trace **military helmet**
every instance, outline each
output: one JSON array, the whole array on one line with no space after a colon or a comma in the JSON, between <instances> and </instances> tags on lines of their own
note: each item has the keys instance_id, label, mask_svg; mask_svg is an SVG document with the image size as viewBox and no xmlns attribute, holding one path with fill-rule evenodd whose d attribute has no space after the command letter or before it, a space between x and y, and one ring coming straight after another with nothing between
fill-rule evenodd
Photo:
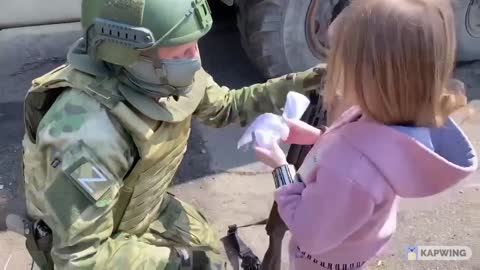
<instances>
[{"instance_id":1,"label":"military helmet","mask_svg":"<svg viewBox=\"0 0 480 270\"><path fill-rule=\"evenodd\" d=\"M87 47L88 53L97 59L121 66L126 66L134 62L142 51L160 47L171 46L187 43L201 38L211 29L212 23L211 11L206 0L82 0L82 7L81 22Z\"/></svg>"}]
</instances>

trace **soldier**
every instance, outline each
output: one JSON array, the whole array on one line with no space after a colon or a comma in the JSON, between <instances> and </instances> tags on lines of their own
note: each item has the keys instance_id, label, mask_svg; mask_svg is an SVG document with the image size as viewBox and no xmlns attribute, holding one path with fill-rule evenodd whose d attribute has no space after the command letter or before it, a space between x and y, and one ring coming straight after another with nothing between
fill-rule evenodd
<instances>
[{"instance_id":1,"label":"soldier","mask_svg":"<svg viewBox=\"0 0 480 270\"><path fill-rule=\"evenodd\" d=\"M237 90L220 87L201 67L197 41L211 29L212 20L207 0L82 0L82 22L84 36L73 45L68 54L67 63L34 80L25 100L24 171L27 211L32 222L27 229L27 247L34 260L44 269L96 269L219 269L223 267L217 235L206 219L198 210L166 191L185 153L192 117L214 127L221 127L237 121L243 126L263 112L280 112L288 91L306 92L318 88L324 71L318 68L281 77Z\"/></svg>"}]
</instances>

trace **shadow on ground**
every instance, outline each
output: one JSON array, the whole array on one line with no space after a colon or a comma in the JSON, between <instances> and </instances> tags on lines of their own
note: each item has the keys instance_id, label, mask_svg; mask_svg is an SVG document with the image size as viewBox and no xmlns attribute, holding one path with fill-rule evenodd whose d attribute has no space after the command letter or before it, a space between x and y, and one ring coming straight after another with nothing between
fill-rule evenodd
<instances>
[{"instance_id":1,"label":"shadow on ground","mask_svg":"<svg viewBox=\"0 0 480 270\"><path fill-rule=\"evenodd\" d=\"M5 230L5 226L4 221L7 213L11 213L22 214L24 210L21 166L22 151L21 144L21 139L23 135L23 126L18 124L23 122L23 104L20 102L10 102L0 104L0 132L0 139L2 142L0 145L0 214L0 231Z\"/></svg>"}]
</instances>

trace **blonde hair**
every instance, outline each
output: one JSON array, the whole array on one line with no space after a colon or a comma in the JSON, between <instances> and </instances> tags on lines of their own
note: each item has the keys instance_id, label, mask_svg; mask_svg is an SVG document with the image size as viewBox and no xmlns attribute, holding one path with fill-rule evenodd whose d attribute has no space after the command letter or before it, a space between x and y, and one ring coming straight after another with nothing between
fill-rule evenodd
<instances>
[{"instance_id":1,"label":"blonde hair","mask_svg":"<svg viewBox=\"0 0 480 270\"><path fill-rule=\"evenodd\" d=\"M449 2L442 0L353 0L350 6L346 8L332 24L329 55L324 97L327 107L339 97L350 104L360 106L365 114L378 121L387 124L402 124L420 126L441 126L452 112L466 105L466 100L463 90L449 88L450 81L455 62L456 45L453 12Z\"/></svg>"}]
</instances>

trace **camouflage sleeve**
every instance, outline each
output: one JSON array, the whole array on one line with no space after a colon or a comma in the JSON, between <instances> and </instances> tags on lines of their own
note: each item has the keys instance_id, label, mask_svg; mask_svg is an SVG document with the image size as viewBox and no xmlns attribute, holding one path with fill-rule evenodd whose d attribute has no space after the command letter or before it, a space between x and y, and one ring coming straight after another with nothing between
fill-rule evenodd
<instances>
[{"instance_id":1,"label":"camouflage sleeve","mask_svg":"<svg viewBox=\"0 0 480 270\"><path fill-rule=\"evenodd\" d=\"M265 83L252 85L235 90L231 90L226 87L221 87L215 83L211 76L206 74L208 81L205 96L195 112L195 117L208 125L215 127L222 127L234 122L239 122L241 126L244 126L256 118L259 114L268 112L280 114L286 100L286 97L289 91L299 92L305 94L309 91L319 89L321 85L326 69L326 65L320 65L302 72L293 73L269 80Z\"/></svg>"},{"instance_id":2,"label":"camouflage sleeve","mask_svg":"<svg viewBox=\"0 0 480 270\"><path fill-rule=\"evenodd\" d=\"M30 209L36 209L39 215L52 230L53 239L51 255L57 269L116 269L121 265L121 269L144 269L154 265L160 269L165 262L156 258L166 258L158 254L169 253L169 249L153 246L137 240L135 236L123 233L112 236L113 224L112 209L118 199L118 195L123 179L133 163L136 151L126 134L98 103L80 91L68 90L62 94L52 106L39 125L36 145L30 144L24 156L26 177L27 203Z\"/></svg>"}]
</instances>

